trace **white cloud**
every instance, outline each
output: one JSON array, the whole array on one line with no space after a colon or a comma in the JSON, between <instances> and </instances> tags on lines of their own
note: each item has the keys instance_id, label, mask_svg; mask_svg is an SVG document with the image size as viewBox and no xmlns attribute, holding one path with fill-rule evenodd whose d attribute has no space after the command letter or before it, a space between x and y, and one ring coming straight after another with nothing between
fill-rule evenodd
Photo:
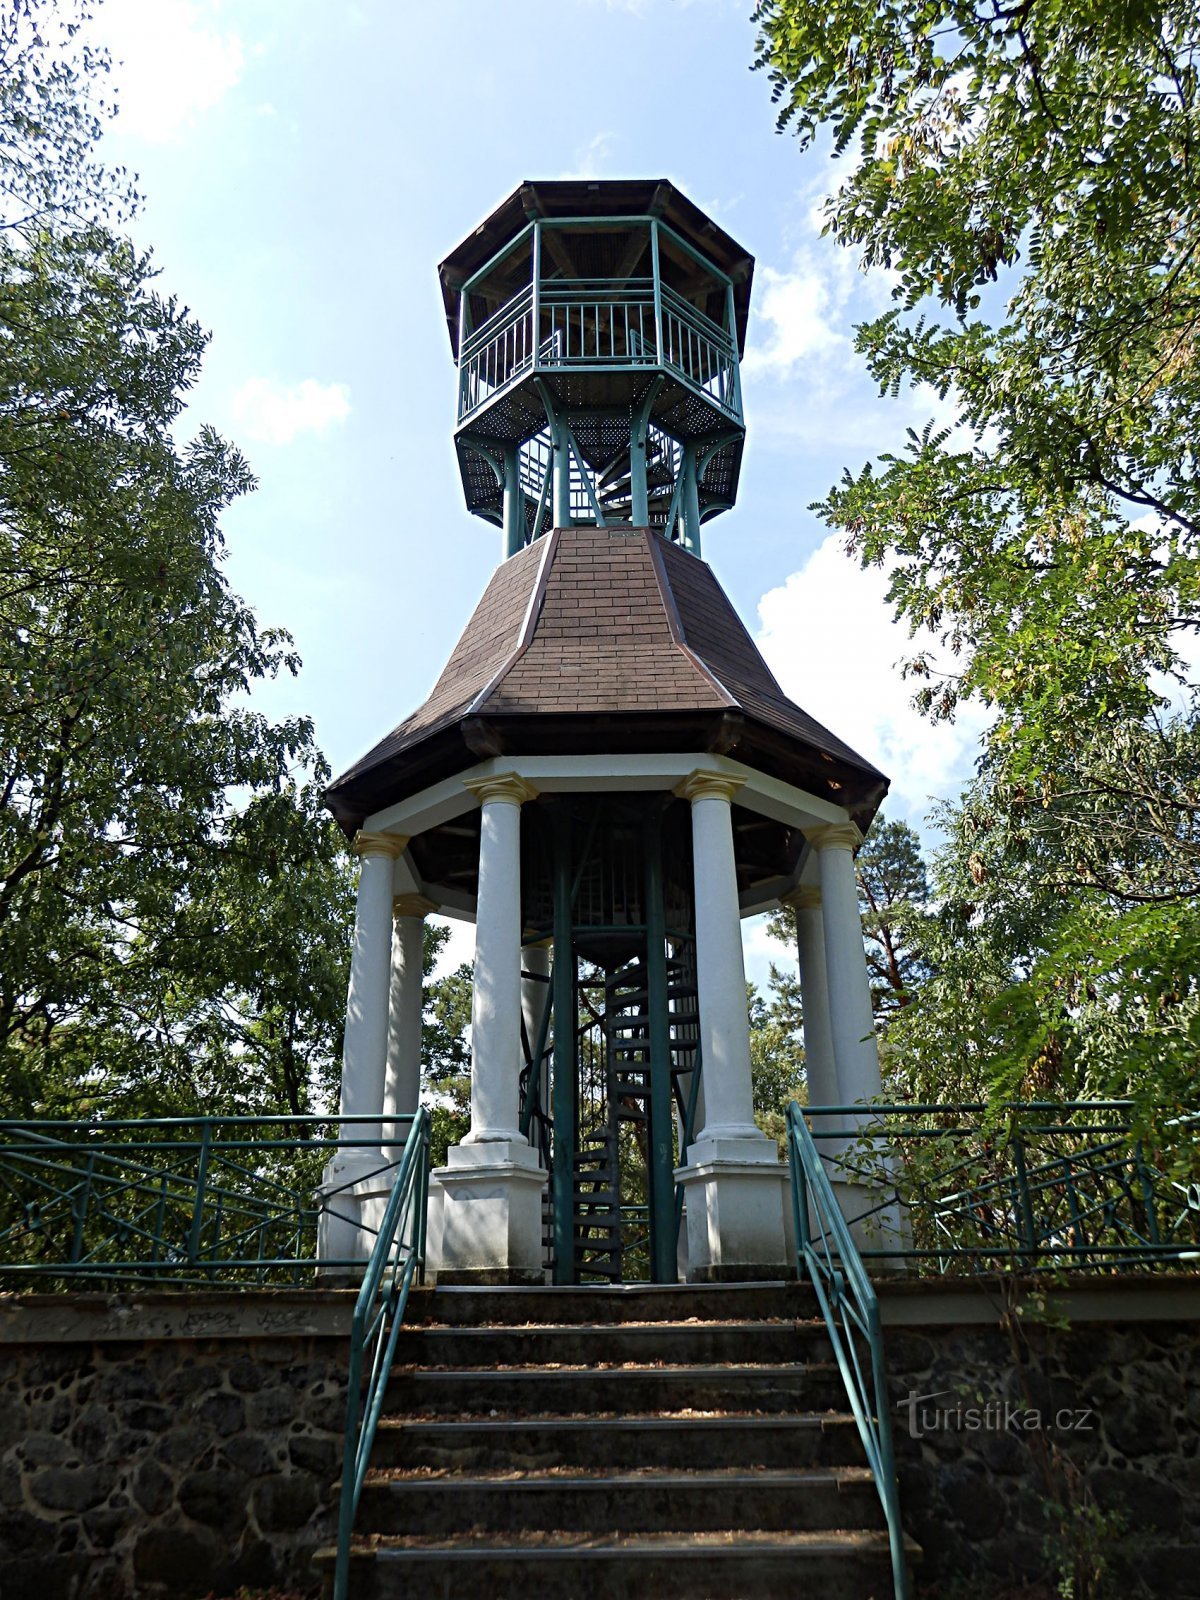
<instances>
[{"instance_id":1,"label":"white cloud","mask_svg":"<svg viewBox=\"0 0 1200 1600\"><path fill-rule=\"evenodd\" d=\"M311 377L289 386L271 378L253 378L246 381L233 397L232 408L237 430L250 440L277 445L286 445L303 433L324 434L331 426L341 423L350 413L349 385L338 382L322 384Z\"/></svg>"},{"instance_id":2,"label":"white cloud","mask_svg":"<svg viewBox=\"0 0 1200 1600\"><path fill-rule=\"evenodd\" d=\"M614 141L614 134L607 129L597 133L588 141L574 152L571 168L557 175L560 180L570 180L603 177L603 170L610 160Z\"/></svg>"},{"instance_id":3,"label":"white cloud","mask_svg":"<svg viewBox=\"0 0 1200 1600\"><path fill-rule=\"evenodd\" d=\"M760 599L758 644L785 691L801 706L893 780L887 810L920 824L935 798L954 798L969 779L988 717L975 703L960 707L954 722L934 725L911 705L914 683L901 677L899 663L920 648L936 648L929 639L909 640L906 628L894 622L885 596L888 578L876 568L863 570L844 551L838 535L830 535L800 570Z\"/></svg>"},{"instance_id":4,"label":"white cloud","mask_svg":"<svg viewBox=\"0 0 1200 1600\"><path fill-rule=\"evenodd\" d=\"M743 362L743 372L751 376L764 374L777 378L789 378L798 364L806 358L839 350L844 356L850 353L850 339L838 325L847 294L840 274L824 269L810 251L802 250L797 253L788 272L766 267L760 272L756 295L753 337Z\"/></svg>"},{"instance_id":5,"label":"white cloud","mask_svg":"<svg viewBox=\"0 0 1200 1600\"><path fill-rule=\"evenodd\" d=\"M247 53L239 33L221 24L219 0L105 0L94 25L94 36L109 49L113 58L113 89L120 112L118 126L122 133L155 142L175 139L196 115L211 108L240 81Z\"/></svg>"}]
</instances>

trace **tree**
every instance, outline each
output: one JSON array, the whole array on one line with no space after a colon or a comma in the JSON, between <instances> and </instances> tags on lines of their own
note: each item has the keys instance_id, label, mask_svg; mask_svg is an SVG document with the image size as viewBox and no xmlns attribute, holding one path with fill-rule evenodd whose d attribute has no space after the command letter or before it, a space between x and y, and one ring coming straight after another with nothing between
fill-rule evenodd
<instances>
[{"instance_id":1,"label":"tree","mask_svg":"<svg viewBox=\"0 0 1200 1600\"><path fill-rule=\"evenodd\" d=\"M974 442L962 447L945 431L914 436L907 456L847 476L821 508L867 561L888 562L899 614L939 633L958 661L944 678L924 653L909 663L934 714L949 715L961 694L978 694L998 712L989 751L1013 782L1052 796L1064 756L1086 757L1094 731L1141 725L1160 700L1154 672L1178 668L1177 640L1200 626L1200 483L1191 460L1200 382L1190 351L1200 307L1200 193L1193 149L1200 20L1188 4L1143 8L1059 1L1008 6L952 0L899 8L852 0L818 14L788 0L759 4L760 64L770 67L783 125L793 125L807 144L828 123L839 153L853 145L860 159L828 204L828 226L841 243L862 248L864 265L894 268L900 305L859 330L859 346L884 390L918 380L957 398ZM1095 783L1117 804L1120 787L1098 772Z\"/></svg>"},{"instance_id":2,"label":"tree","mask_svg":"<svg viewBox=\"0 0 1200 1600\"><path fill-rule=\"evenodd\" d=\"M94 161L98 120L87 98L103 59L83 50L75 67L53 54L54 7L31 2L7 7L0 28L0 514L0 1064L11 1111L84 1115L96 1110L305 1109L336 1058L343 1005L348 862L317 797L325 769L306 719L273 724L244 704L254 682L298 666L286 633L262 629L222 576L221 513L254 482L242 455L207 427L183 445L173 433L207 338L179 303L154 291L151 261L106 227L105 216L129 204L129 189ZM64 25L69 40L83 11Z\"/></svg>"},{"instance_id":3,"label":"tree","mask_svg":"<svg viewBox=\"0 0 1200 1600\"><path fill-rule=\"evenodd\" d=\"M1132 1091L1146 1109L1173 1096L1195 1064L1194 957L1197 941L1198 706L1179 647L1200 629L1200 484L1192 455L1200 382L1193 352L1200 305L1200 181L1195 156L1200 16L1175 0L1155 8L1046 0L1009 5L955 0L893 6L850 0L814 13L792 0L763 0L757 64L770 71L781 117L810 146L823 128L857 161L827 205L829 232L896 276L896 306L858 330L858 346L884 392L923 382L957 402L964 429L914 432L906 452L847 475L818 508L865 561L887 566L897 614L934 634L947 656L918 648L908 666L927 712L951 717L961 697L974 694L994 712L976 783L950 820L931 955L937 978L891 1036L972 1043L994 1092Z\"/></svg>"}]
</instances>

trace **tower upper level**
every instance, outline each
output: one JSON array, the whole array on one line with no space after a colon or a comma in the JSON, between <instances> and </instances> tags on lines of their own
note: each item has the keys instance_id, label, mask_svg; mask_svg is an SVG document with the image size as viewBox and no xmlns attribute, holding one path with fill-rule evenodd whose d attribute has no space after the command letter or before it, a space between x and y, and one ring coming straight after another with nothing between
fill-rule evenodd
<instances>
[{"instance_id":1,"label":"tower upper level","mask_svg":"<svg viewBox=\"0 0 1200 1600\"><path fill-rule=\"evenodd\" d=\"M739 361L744 345L754 259L668 181L571 180L522 184L445 260L439 270L459 379L455 441L469 509L502 526L508 556L553 526L621 524L652 527L698 554L701 524L734 502L744 437Z\"/></svg>"}]
</instances>

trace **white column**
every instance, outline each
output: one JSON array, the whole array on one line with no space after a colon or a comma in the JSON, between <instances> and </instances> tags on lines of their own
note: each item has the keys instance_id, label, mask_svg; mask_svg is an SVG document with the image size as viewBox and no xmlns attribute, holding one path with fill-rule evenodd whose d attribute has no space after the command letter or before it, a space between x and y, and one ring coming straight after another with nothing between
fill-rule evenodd
<instances>
[{"instance_id":1,"label":"white column","mask_svg":"<svg viewBox=\"0 0 1200 1600\"><path fill-rule=\"evenodd\" d=\"M816 1106L838 1104L838 1089L830 1009L820 888L800 887L785 898L794 909L797 921L797 945L801 992L806 1074L809 1104Z\"/></svg>"},{"instance_id":2,"label":"white column","mask_svg":"<svg viewBox=\"0 0 1200 1600\"><path fill-rule=\"evenodd\" d=\"M339 1109L342 1116L363 1115L378 1117L382 1111L388 1044L389 976L391 959L392 887L393 863L408 844L405 836L358 832L352 846L361 859L345 1027ZM381 1177L380 1124L376 1123L342 1123L341 1136L359 1147L338 1149L326 1165L316 1197L320 1209L317 1252L319 1262L365 1261L375 1241L370 1225L388 1185ZM336 1275L352 1271L343 1265L319 1269Z\"/></svg>"},{"instance_id":3,"label":"white column","mask_svg":"<svg viewBox=\"0 0 1200 1600\"><path fill-rule=\"evenodd\" d=\"M471 1128L463 1143L525 1142L518 1128L518 1086L521 1058L520 806L535 793L519 776L511 773L466 784L482 804L472 1016Z\"/></svg>"},{"instance_id":4,"label":"white column","mask_svg":"<svg viewBox=\"0 0 1200 1600\"><path fill-rule=\"evenodd\" d=\"M691 1282L783 1277L789 1270L787 1235L790 1213L785 1172L773 1143L754 1124L748 1010L741 939L731 804L742 779L698 769L676 790L691 802L693 837L697 982L704 1110L703 1127L686 1153L677 1177L684 1189L687 1226L686 1272Z\"/></svg>"},{"instance_id":5,"label":"white column","mask_svg":"<svg viewBox=\"0 0 1200 1600\"><path fill-rule=\"evenodd\" d=\"M344 1038L340 1107L342 1115L378 1114L382 1110L387 1056L391 952L393 863L408 843L404 836L358 832L352 846L361 859ZM356 1140L380 1138L378 1123L346 1126L342 1135Z\"/></svg>"},{"instance_id":6,"label":"white column","mask_svg":"<svg viewBox=\"0 0 1200 1600\"><path fill-rule=\"evenodd\" d=\"M818 826L805 831L818 856L830 1021L839 1103L850 1104L875 1098L880 1094L881 1082L853 854L863 837L856 826L850 823Z\"/></svg>"},{"instance_id":7,"label":"white column","mask_svg":"<svg viewBox=\"0 0 1200 1600\"><path fill-rule=\"evenodd\" d=\"M440 1283L544 1283L541 1234L541 1195L546 1179L536 1152L519 1131L519 1076L522 1059L520 1031L522 1014L520 891L520 806L536 792L513 772L465 782L482 804L472 1017L471 1128L461 1144L450 1148L446 1166L435 1174L441 1193L441 1259L436 1273Z\"/></svg>"},{"instance_id":8,"label":"white column","mask_svg":"<svg viewBox=\"0 0 1200 1600\"><path fill-rule=\"evenodd\" d=\"M881 1080L853 854L863 838L857 827L849 822L806 829L806 836L817 851L831 1031L837 1082L837 1103L848 1105L880 1098ZM871 1121L869 1112L843 1119L850 1138L820 1143L829 1164L834 1192L858 1245L875 1250L893 1243L902 1248L911 1247L911 1231L905 1207L893 1196L895 1179L884 1142L860 1132ZM902 1257L873 1257L870 1271L907 1270Z\"/></svg>"},{"instance_id":9,"label":"white column","mask_svg":"<svg viewBox=\"0 0 1200 1600\"><path fill-rule=\"evenodd\" d=\"M695 772L678 789L691 803L693 838L697 979L705 1122L699 1138L764 1138L754 1123L748 1012L730 803L742 780L708 772Z\"/></svg>"},{"instance_id":10,"label":"white column","mask_svg":"<svg viewBox=\"0 0 1200 1600\"><path fill-rule=\"evenodd\" d=\"M387 1060L382 1108L384 1153L389 1161L399 1162L408 1130L395 1119L414 1116L418 1108L420 1092L422 1015L423 1011L423 937L425 917L436 909L434 902L418 894L395 895L392 904L393 920Z\"/></svg>"}]
</instances>

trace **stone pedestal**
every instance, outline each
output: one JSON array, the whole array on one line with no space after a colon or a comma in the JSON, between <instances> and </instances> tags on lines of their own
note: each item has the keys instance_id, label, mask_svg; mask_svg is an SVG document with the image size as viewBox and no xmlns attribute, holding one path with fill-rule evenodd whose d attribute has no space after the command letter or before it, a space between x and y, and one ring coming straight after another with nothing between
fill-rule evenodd
<instances>
[{"instance_id":1,"label":"stone pedestal","mask_svg":"<svg viewBox=\"0 0 1200 1600\"><path fill-rule=\"evenodd\" d=\"M318 1209L317 1270L320 1275L335 1278L360 1277L374 1248L395 1177L396 1167L387 1163L377 1151L351 1150L337 1152L327 1164L314 1196Z\"/></svg>"},{"instance_id":2,"label":"stone pedestal","mask_svg":"<svg viewBox=\"0 0 1200 1600\"><path fill-rule=\"evenodd\" d=\"M904 1250L912 1247L911 1221L907 1207L895 1197L894 1190L880 1188L858 1181L847 1182L833 1178L832 1187L843 1216L848 1222L852 1239L859 1250ZM863 1264L869 1275L905 1273L912 1269L913 1263L901 1255L884 1255L865 1258Z\"/></svg>"},{"instance_id":3,"label":"stone pedestal","mask_svg":"<svg viewBox=\"0 0 1200 1600\"><path fill-rule=\"evenodd\" d=\"M447 1166L431 1175L441 1187L441 1245L438 1281L443 1284L542 1284L546 1281L542 1255L542 1194L548 1175L539 1167L537 1153L525 1142L492 1141L450 1147Z\"/></svg>"},{"instance_id":4,"label":"stone pedestal","mask_svg":"<svg viewBox=\"0 0 1200 1600\"><path fill-rule=\"evenodd\" d=\"M687 1164L675 1174L684 1188L687 1231L687 1277L690 1282L753 1281L795 1275L788 1170L779 1163L775 1143L761 1135L758 1139L700 1139L689 1148Z\"/></svg>"}]
</instances>

